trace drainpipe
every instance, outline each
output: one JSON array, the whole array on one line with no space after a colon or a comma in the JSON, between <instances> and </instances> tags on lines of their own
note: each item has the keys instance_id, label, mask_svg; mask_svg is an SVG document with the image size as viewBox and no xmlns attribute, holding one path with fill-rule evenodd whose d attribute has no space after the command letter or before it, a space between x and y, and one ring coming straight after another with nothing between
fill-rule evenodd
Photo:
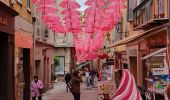
<instances>
[{"instance_id":1,"label":"drainpipe","mask_svg":"<svg viewBox=\"0 0 170 100\"><path fill-rule=\"evenodd\" d=\"M36 72L34 69L35 69L35 27L36 17L32 17L33 29L33 46L32 51L33 49L32 53L32 57L33 69L32 67L33 71L32 73L33 75L37 73Z\"/></svg>"}]
</instances>

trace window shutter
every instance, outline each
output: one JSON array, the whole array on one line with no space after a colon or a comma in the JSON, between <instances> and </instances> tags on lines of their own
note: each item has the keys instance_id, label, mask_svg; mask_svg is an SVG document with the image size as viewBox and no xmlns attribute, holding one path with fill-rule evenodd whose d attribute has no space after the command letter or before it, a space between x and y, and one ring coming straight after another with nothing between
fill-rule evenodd
<instances>
[{"instance_id":1,"label":"window shutter","mask_svg":"<svg viewBox=\"0 0 170 100\"><path fill-rule=\"evenodd\" d=\"M45 27L44 34L44 38L48 38L49 36L49 31L47 27Z\"/></svg>"},{"instance_id":2,"label":"window shutter","mask_svg":"<svg viewBox=\"0 0 170 100\"><path fill-rule=\"evenodd\" d=\"M36 39L40 39L41 32L40 27L40 20L38 16L35 16L36 20L35 25L35 29Z\"/></svg>"},{"instance_id":3,"label":"window shutter","mask_svg":"<svg viewBox=\"0 0 170 100\"><path fill-rule=\"evenodd\" d=\"M126 16L128 16L127 20L130 22L133 21L133 2L132 1L134 0L128 0L128 15Z\"/></svg>"}]
</instances>

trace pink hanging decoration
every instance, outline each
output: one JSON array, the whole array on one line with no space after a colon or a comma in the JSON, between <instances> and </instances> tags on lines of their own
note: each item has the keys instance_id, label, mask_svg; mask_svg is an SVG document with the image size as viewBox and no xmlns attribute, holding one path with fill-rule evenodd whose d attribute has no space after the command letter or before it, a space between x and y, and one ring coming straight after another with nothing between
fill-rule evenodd
<instances>
[{"instance_id":1,"label":"pink hanging decoration","mask_svg":"<svg viewBox=\"0 0 170 100\"><path fill-rule=\"evenodd\" d=\"M37 8L38 10L39 11L45 14L50 13L54 13L58 11L55 6L51 5L47 5L43 6L45 5L41 5Z\"/></svg>"},{"instance_id":2,"label":"pink hanging decoration","mask_svg":"<svg viewBox=\"0 0 170 100\"><path fill-rule=\"evenodd\" d=\"M103 47L103 44L106 33L112 29L118 23L122 16L121 9L123 9L127 8L125 4L126 0L87 0L85 4L89 6L85 11L86 16L85 17L85 26L83 31L85 32L85 38L83 38L82 33L82 26L80 20L81 13L75 9L80 8L80 5L75 1L77 0L63 0L60 4L60 6L65 9L59 13L65 16L62 20L62 23L60 17L59 17L54 13L58 12L58 11L54 5L55 1L53 0L32 0L35 5L36 3L38 11L42 12L42 14L41 18L44 23L46 23L47 27L51 29L54 32L65 33L70 32L73 34L74 38L76 53L77 61L82 62L88 60L98 59L98 55L97 51Z\"/></svg>"},{"instance_id":3,"label":"pink hanging decoration","mask_svg":"<svg viewBox=\"0 0 170 100\"><path fill-rule=\"evenodd\" d=\"M81 33L82 29L81 28L80 17L80 13L75 9L80 8L80 5L74 0L64 0L64 1L60 3L60 6L66 9L62 11L61 14L65 15L64 20L63 18L64 22L64 23L68 31L68 32L72 32L74 35L78 33Z\"/></svg>"}]
</instances>

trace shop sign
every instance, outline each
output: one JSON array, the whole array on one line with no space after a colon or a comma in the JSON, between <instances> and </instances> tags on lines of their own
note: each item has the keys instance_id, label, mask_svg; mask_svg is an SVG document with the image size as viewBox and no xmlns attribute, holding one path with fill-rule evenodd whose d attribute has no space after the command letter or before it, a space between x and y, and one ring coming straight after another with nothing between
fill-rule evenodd
<instances>
[{"instance_id":1,"label":"shop sign","mask_svg":"<svg viewBox=\"0 0 170 100\"><path fill-rule=\"evenodd\" d=\"M152 69L153 73L153 75L168 75L169 74L167 69L165 68L167 67L162 67L164 68L154 68Z\"/></svg>"},{"instance_id":2,"label":"shop sign","mask_svg":"<svg viewBox=\"0 0 170 100\"><path fill-rule=\"evenodd\" d=\"M165 47L167 43L167 39L166 35L167 31L163 31L163 32L158 33L160 34L156 34L148 38L147 42L147 46L151 48L154 48Z\"/></svg>"},{"instance_id":3,"label":"shop sign","mask_svg":"<svg viewBox=\"0 0 170 100\"><path fill-rule=\"evenodd\" d=\"M8 21L7 20L7 16L0 16L0 24L5 25L7 25Z\"/></svg>"}]
</instances>

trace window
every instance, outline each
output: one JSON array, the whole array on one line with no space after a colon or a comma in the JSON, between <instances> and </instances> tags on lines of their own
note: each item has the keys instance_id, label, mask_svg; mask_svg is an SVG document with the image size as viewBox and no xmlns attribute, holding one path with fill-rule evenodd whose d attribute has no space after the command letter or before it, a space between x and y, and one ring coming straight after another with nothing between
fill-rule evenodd
<instances>
[{"instance_id":1,"label":"window","mask_svg":"<svg viewBox=\"0 0 170 100\"><path fill-rule=\"evenodd\" d=\"M55 65L55 74L58 75L64 75L65 67L65 57L63 56L57 56L59 61L59 64L57 65Z\"/></svg>"},{"instance_id":2,"label":"window","mask_svg":"<svg viewBox=\"0 0 170 100\"><path fill-rule=\"evenodd\" d=\"M131 22L132 20L133 22L133 5L132 0L128 0L128 6L127 17L127 21Z\"/></svg>"},{"instance_id":3,"label":"window","mask_svg":"<svg viewBox=\"0 0 170 100\"><path fill-rule=\"evenodd\" d=\"M27 8L31 8L30 5L30 0L27 0Z\"/></svg>"},{"instance_id":4,"label":"window","mask_svg":"<svg viewBox=\"0 0 170 100\"><path fill-rule=\"evenodd\" d=\"M44 33L44 38L48 38L49 36L49 32L48 28L45 28Z\"/></svg>"},{"instance_id":5,"label":"window","mask_svg":"<svg viewBox=\"0 0 170 100\"><path fill-rule=\"evenodd\" d=\"M18 3L22 4L22 0L17 0Z\"/></svg>"}]
</instances>

